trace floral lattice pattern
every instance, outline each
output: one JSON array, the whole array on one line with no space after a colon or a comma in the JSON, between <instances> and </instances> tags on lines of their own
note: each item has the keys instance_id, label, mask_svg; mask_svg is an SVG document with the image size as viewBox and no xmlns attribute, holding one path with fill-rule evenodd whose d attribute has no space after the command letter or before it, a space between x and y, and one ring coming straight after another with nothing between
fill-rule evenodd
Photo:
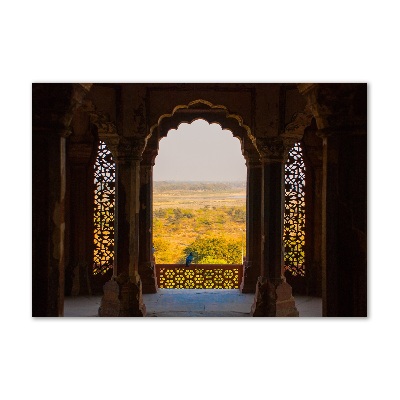
<instances>
[{"instance_id":1,"label":"floral lattice pattern","mask_svg":"<svg viewBox=\"0 0 400 400\"><path fill-rule=\"evenodd\" d=\"M243 270L243 265L201 265L201 267L194 265L186 268L176 265L160 264L156 266L158 288L181 289L239 289L242 280Z\"/></svg>"},{"instance_id":2,"label":"floral lattice pattern","mask_svg":"<svg viewBox=\"0 0 400 400\"><path fill-rule=\"evenodd\" d=\"M284 255L285 268L293 275L305 276L305 270L304 266L305 260L305 172L305 168L301 143L296 143L291 150L287 161L285 165L285 202L284 225L284 231L285 257Z\"/></svg>"},{"instance_id":3,"label":"floral lattice pattern","mask_svg":"<svg viewBox=\"0 0 400 400\"><path fill-rule=\"evenodd\" d=\"M113 266L114 254L114 218L115 196L115 164L112 158L111 152L107 148L104 142L99 141L96 161L94 167L95 200L94 203L94 257L93 274L103 274Z\"/></svg>"}]
</instances>

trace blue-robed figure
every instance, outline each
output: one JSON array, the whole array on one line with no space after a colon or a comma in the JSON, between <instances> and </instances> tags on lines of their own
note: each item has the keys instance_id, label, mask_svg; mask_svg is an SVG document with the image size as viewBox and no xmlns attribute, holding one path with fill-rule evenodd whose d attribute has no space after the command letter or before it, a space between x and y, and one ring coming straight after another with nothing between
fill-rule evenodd
<instances>
[{"instance_id":1,"label":"blue-robed figure","mask_svg":"<svg viewBox=\"0 0 400 400\"><path fill-rule=\"evenodd\" d=\"M186 261L186 266L189 266L192 262L194 257L192 252L187 256Z\"/></svg>"}]
</instances>

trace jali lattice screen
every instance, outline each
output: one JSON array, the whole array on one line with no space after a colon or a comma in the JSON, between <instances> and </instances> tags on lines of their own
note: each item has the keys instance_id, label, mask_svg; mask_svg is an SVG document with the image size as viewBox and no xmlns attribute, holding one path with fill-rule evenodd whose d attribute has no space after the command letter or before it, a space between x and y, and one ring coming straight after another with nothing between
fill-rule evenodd
<instances>
[{"instance_id":1,"label":"jali lattice screen","mask_svg":"<svg viewBox=\"0 0 400 400\"><path fill-rule=\"evenodd\" d=\"M304 264L305 260L305 168L301 143L296 143L291 150L287 161L285 165L285 201L284 224L284 234L285 254L284 258L285 264L285 269L289 271L292 275L296 275L305 276L305 270Z\"/></svg>"},{"instance_id":2,"label":"jali lattice screen","mask_svg":"<svg viewBox=\"0 0 400 400\"><path fill-rule=\"evenodd\" d=\"M114 257L114 220L115 198L115 164L112 158L111 152L107 148L104 142L99 141L97 156L94 168L95 198L94 207L94 257L93 274L103 274L110 268L112 268Z\"/></svg>"},{"instance_id":3,"label":"jali lattice screen","mask_svg":"<svg viewBox=\"0 0 400 400\"><path fill-rule=\"evenodd\" d=\"M243 269L242 265L216 265L199 264L186 267L181 265L165 264L156 264L157 283L159 288L178 289L239 289L242 281Z\"/></svg>"}]
</instances>

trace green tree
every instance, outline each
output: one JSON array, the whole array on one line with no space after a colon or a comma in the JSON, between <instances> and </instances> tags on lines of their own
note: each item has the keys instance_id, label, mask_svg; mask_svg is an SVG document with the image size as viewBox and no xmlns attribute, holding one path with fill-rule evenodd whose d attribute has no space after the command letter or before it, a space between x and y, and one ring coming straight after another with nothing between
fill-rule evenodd
<instances>
[{"instance_id":1,"label":"green tree","mask_svg":"<svg viewBox=\"0 0 400 400\"><path fill-rule=\"evenodd\" d=\"M194 263L223 264L221 263L232 264L240 264L242 261L241 257L242 255L241 240L233 239L222 236L198 236L193 243L185 248L185 254L189 254L191 251L195 256Z\"/></svg>"}]
</instances>

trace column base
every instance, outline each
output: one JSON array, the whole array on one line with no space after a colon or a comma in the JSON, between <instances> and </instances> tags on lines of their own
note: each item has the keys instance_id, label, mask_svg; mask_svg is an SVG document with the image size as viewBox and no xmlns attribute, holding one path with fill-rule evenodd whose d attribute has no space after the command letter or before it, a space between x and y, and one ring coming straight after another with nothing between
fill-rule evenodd
<instances>
[{"instance_id":1,"label":"column base","mask_svg":"<svg viewBox=\"0 0 400 400\"><path fill-rule=\"evenodd\" d=\"M140 278L142 282L142 293L144 294L148 294L157 293L158 290L156 277L155 274L155 264L152 262L148 262L140 264L139 265L139 272Z\"/></svg>"},{"instance_id":2,"label":"column base","mask_svg":"<svg viewBox=\"0 0 400 400\"><path fill-rule=\"evenodd\" d=\"M292 288L283 277L279 282L274 282L263 277L259 277L257 282L254 302L251 309L251 316L258 317L298 317L299 313L295 305L295 301L292 295Z\"/></svg>"},{"instance_id":3,"label":"column base","mask_svg":"<svg viewBox=\"0 0 400 400\"><path fill-rule=\"evenodd\" d=\"M103 288L104 292L98 312L99 317L144 317L146 314L146 309L142 299L142 287L140 279L137 283L132 282L127 275L122 274L117 277L113 278L105 284Z\"/></svg>"}]
</instances>

